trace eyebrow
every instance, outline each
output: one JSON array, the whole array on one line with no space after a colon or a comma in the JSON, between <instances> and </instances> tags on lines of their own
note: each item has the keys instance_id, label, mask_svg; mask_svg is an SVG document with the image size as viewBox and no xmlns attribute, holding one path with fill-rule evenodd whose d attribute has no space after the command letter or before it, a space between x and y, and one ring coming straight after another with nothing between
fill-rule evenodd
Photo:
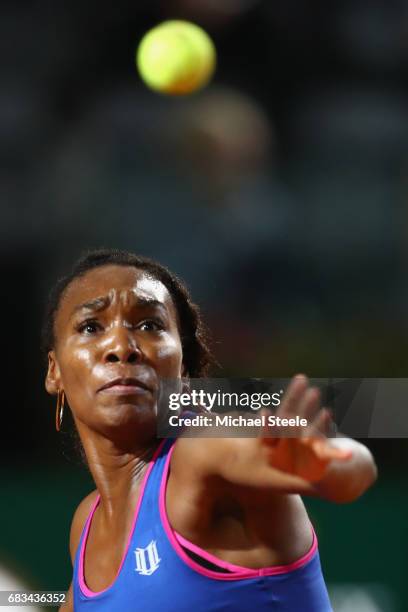
<instances>
[{"instance_id":1,"label":"eyebrow","mask_svg":"<svg viewBox=\"0 0 408 612\"><path fill-rule=\"evenodd\" d=\"M98 297L89 301L83 303L76 306L73 311L71 316L72 316L80 311L85 310L95 312L99 312L105 310L109 306L111 302L111 298L108 296L104 296L102 297ZM158 307L163 310L167 310L161 301L145 296L136 296L136 306L143 307Z\"/></svg>"}]
</instances>

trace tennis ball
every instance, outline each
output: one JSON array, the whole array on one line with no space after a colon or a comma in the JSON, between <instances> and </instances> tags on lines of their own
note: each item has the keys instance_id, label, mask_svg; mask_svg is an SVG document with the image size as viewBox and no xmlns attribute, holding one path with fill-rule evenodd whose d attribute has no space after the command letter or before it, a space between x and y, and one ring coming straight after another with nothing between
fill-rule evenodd
<instances>
[{"instance_id":1,"label":"tennis ball","mask_svg":"<svg viewBox=\"0 0 408 612\"><path fill-rule=\"evenodd\" d=\"M146 33L141 41L136 53L136 63L140 74L145 83L152 89L166 94L181 95L191 93L207 84L214 72L216 60L216 53L214 45L210 38L202 28L190 22L178 20L171 20L162 23Z\"/></svg>"}]
</instances>

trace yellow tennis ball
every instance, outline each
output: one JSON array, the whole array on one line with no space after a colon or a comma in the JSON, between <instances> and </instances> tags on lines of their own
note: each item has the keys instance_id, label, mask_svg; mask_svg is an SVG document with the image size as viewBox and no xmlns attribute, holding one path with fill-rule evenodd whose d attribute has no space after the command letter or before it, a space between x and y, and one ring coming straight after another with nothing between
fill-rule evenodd
<instances>
[{"instance_id":1,"label":"yellow tennis ball","mask_svg":"<svg viewBox=\"0 0 408 612\"><path fill-rule=\"evenodd\" d=\"M162 93L178 95L188 94L204 86L210 79L215 69L216 59L216 52L213 42L204 30L195 24L186 21L176 20L171 20L162 23L145 34L136 52L136 63L141 76L145 83L151 88Z\"/></svg>"}]
</instances>

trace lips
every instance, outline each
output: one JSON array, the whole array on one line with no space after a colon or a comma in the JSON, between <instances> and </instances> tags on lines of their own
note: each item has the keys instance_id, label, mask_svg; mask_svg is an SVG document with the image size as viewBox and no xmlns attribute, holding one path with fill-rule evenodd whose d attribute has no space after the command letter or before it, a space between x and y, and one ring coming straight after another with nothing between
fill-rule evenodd
<instances>
[{"instance_id":1,"label":"lips","mask_svg":"<svg viewBox=\"0 0 408 612\"><path fill-rule=\"evenodd\" d=\"M138 387L148 391L151 391L150 387L141 380L137 378L125 377L127 378L122 377L118 378L115 378L109 381L98 390L98 392L102 391L111 387L120 386L127 387L125 386Z\"/></svg>"}]
</instances>

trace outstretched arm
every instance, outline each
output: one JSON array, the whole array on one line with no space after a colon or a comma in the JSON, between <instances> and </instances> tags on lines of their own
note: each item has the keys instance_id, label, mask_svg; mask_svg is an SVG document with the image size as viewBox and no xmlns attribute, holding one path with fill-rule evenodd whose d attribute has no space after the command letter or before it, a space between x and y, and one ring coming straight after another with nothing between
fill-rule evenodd
<instances>
[{"instance_id":1,"label":"outstretched arm","mask_svg":"<svg viewBox=\"0 0 408 612\"><path fill-rule=\"evenodd\" d=\"M364 445L351 439L342 437L328 438L331 422L330 411L320 407L319 390L310 387L306 376L297 376L292 381L276 414L282 418L298 415L307 419L309 425L296 431L292 428L290 432L291 437L283 437L286 432L280 427L265 427L259 438L182 438L175 453L174 461L175 473L183 473L183 479L189 475L206 482L206 487L218 487L217 478L238 486L253 488L266 497L276 493L288 493L317 496L338 503L351 502L364 493L376 480L377 470L371 453Z\"/></svg>"}]
</instances>

